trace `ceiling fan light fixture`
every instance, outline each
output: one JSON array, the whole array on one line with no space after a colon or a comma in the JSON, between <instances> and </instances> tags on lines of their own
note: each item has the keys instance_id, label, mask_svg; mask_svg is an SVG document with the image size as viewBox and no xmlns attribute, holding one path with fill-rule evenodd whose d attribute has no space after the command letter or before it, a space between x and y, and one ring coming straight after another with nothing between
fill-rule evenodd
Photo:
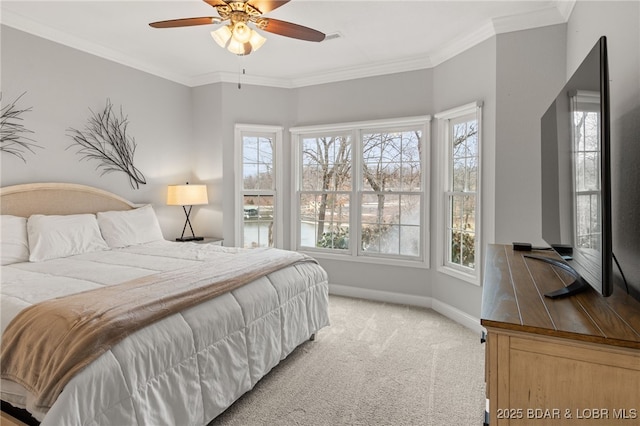
<instances>
[{"instance_id":1,"label":"ceiling fan light fixture","mask_svg":"<svg viewBox=\"0 0 640 426\"><path fill-rule=\"evenodd\" d=\"M211 32L211 36L220 47L226 48L232 36L232 31L229 24L221 27L216 30Z\"/></svg>"},{"instance_id":2,"label":"ceiling fan light fixture","mask_svg":"<svg viewBox=\"0 0 640 426\"><path fill-rule=\"evenodd\" d=\"M258 50L266 41L266 38L243 23L239 22L234 25L226 25L221 27L216 30L211 32L211 35L214 40L220 47L224 48L237 55L247 55L254 51ZM246 31L246 35L244 32L239 38L236 31L238 24L241 24L241 31Z\"/></svg>"},{"instance_id":3,"label":"ceiling fan light fixture","mask_svg":"<svg viewBox=\"0 0 640 426\"><path fill-rule=\"evenodd\" d=\"M242 43L247 43L251 39L253 30L246 25L246 23L240 21L235 23L233 27L232 34L233 32L233 37L237 42Z\"/></svg>"}]
</instances>

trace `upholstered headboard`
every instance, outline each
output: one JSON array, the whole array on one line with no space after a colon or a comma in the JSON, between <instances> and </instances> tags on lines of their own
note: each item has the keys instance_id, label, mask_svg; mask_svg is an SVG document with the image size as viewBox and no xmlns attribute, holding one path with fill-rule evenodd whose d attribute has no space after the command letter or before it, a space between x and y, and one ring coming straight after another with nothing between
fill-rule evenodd
<instances>
[{"instance_id":1,"label":"upholstered headboard","mask_svg":"<svg viewBox=\"0 0 640 426\"><path fill-rule=\"evenodd\" d=\"M96 213L100 211L129 210L139 206L112 193L96 188L79 184L61 183L35 183L17 185L0 188L0 213L24 217L28 217L33 214L58 215L89 213Z\"/></svg>"}]
</instances>

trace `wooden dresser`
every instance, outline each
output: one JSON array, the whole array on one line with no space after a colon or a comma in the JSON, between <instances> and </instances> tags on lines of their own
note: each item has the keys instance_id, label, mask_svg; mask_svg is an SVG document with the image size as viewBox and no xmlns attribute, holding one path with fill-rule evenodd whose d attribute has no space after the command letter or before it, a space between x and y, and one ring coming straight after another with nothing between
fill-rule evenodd
<instances>
[{"instance_id":1,"label":"wooden dresser","mask_svg":"<svg viewBox=\"0 0 640 426\"><path fill-rule=\"evenodd\" d=\"M487 329L485 374L491 426L498 425L640 425L640 302L627 295L623 288L615 287L613 296L605 298L590 288L585 292L562 299L549 299L542 295L571 282L571 277L560 269L538 260L525 258L526 252L513 251L510 245L490 245L487 250L481 319L481 324ZM554 256L551 252L540 251L535 254Z\"/></svg>"}]
</instances>

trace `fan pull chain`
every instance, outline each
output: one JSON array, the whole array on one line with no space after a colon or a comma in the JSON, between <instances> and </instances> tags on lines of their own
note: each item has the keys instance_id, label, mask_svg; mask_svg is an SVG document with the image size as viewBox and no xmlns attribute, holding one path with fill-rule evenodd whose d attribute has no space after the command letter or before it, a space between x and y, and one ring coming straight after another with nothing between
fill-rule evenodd
<instances>
[{"instance_id":1,"label":"fan pull chain","mask_svg":"<svg viewBox=\"0 0 640 426\"><path fill-rule=\"evenodd\" d=\"M241 89L241 77L240 75L238 82L238 89ZM242 71L242 75L245 75L246 73L246 71L243 67Z\"/></svg>"}]
</instances>

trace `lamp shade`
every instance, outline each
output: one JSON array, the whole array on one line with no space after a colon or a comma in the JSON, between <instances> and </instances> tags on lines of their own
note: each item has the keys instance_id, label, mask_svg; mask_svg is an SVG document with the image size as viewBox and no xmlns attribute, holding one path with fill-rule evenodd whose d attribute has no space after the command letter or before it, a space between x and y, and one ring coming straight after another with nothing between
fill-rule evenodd
<instances>
[{"instance_id":1,"label":"lamp shade","mask_svg":"<svg viewBox=\"0 0 640 426\"><path fill-rule=\"evenodd\" d=\"M225 48L232 36L231 26L223 26L216 30L211 32L211 35L216 42L220 47Z\"/></svg>"},{"instance_id":2,"label":"lamp shade","mask_svg":"<svg viewBox=\"0 0 640 426\"><path fill-rule=\"evenodd\" d=\"M196 185L185 184L183 185L172 185L168 186L167 197L167 205L191 206L194 205L203 205L208 204L207 190L206 185L202 184Z\"/></svg>"},{"instance_id":3,"label":"lamp shade","mask_svg":"<svg viewBox=\"0 0 640 426\"><path fill-rule=\"evenodd\" d=\"M249 41L252 47L252 51L256 51L266 42L266 38L262 36L257 32L253 30L251 32L251 37Z\"/></svg>"},{"instance_id":4,"label":"lamp shade","mask_svg":"<svg viewBox=\"0 0 640 426\"><path fill-rule=\"evenodd\" d=\"M237 55L248 55L251 51L251 45L248 43L242 43L238 42L235 38L231 38L228 45L227 50Z\"/></svg>"}]
</instances>

